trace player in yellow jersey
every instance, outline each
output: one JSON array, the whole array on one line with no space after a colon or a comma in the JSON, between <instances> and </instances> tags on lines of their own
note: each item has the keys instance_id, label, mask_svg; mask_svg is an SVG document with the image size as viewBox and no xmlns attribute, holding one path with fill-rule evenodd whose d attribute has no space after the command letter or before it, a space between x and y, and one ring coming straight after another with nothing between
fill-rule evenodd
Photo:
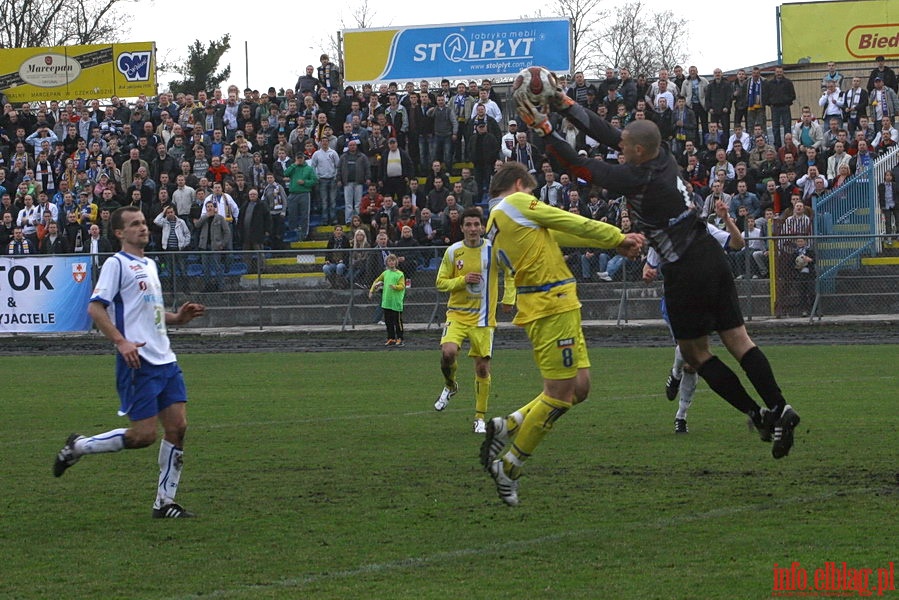
<instances>
[{"instance_id":1,"label":"player in yellow jersey","mask_svg":"<svg viewBox=\"0 0 899 600\"><path fill-rule=\"evenodd\" d=\"M589 361L582 328L575 279L564 260L559 246L616 248L630 258L638 255L645 241L642 234L624 234L616 227L547 205L530 194L537 184L521 162L507 162L495 173L491 182L491 198L503 198L491 211L487 225L487 237L492 242L494 259L511 272L516 286L518 311L512 322L525 328L533 347L535 360L544 380L543 391L535 399L505 418L499 417L488 420L486 437L481 447L481 462L494 479L500 498L508 505L518 505L518 479L523 464L556 421L575 404L586 399L590 386ZM507 445L512 446L500 457Z\"/></svg>"},{"instance_id":2,"label":"player in yellow jersey","mask_svg":"<svg viewBox=\"0 0 899 600\"><path fill-rule=\"evenodd\" d=\"M447 316L441 339L441 370L444 377L444 387L433 407L438 411L444 410L458 389L456 378L457 356L463 342L468 339L470 346L469 356L475 359L475 416L473 427L474 433L486 433L485 418L491 382L490 365L496 321L495 317L498 291L498 278L491 275L495 269L490 242L483 238L483 217L479 208L469 207L462 213L462 226L463 240L453 244L445 251L436 279L436 286L439 291L450 293L447 305ZM510 309L514 301L514 284L510 279L505 287L502 303Z\"/></svg>"}]
</instances>

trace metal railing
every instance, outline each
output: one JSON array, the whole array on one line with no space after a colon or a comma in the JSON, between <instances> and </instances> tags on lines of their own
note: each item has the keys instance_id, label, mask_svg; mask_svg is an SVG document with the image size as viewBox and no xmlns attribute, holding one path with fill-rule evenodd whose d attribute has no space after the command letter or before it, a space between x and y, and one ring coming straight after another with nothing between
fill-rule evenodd
<instances>
[{"instance_id":1,"label":"metal railing","mask_svg":"<svg viewBox=\"0 0 899 600\"><path fill-rule=\"evenodd\" d=\"M281 326L319 328L325 331L344 331L381 321L379 294L368 297L371 284L384 267L382 249L350 250L303 249L278 251L216 252L152 252L147 255L158 263L165 304L175 310L186 300L201 302L209 308L205 317L186 327L274 329ZM899 314L899 248L884 243L880 235L841 234L809 236L812 249L816 254L816 272L803 273L795 263L795 235L761 238L768 255L754 259L752 250L729 254L742 311L746 319L787 317L825 318L829 316ZM663 281L645 283L640 280L640 262L626 265L613 275L613 281L601 281L586 269L576 270L583 320L619 323L659 319ZM443 248L389 248L404 259L402 266L411 285L406 291L404 322L426 326L442 326L448 295L437 290L435 283ZM849 243L861 250L857 261L840 260L843 267L837 271L817 257L832 244ZM78 264L88 270L81 277L98 278L105 257L83 255ZM512 315L497 310L498 321L509 321ZM875 256L874 248L883 247L883 252ZM322 273L326 264L330 274Z\"/></svg>"},{"instance_id":2,"label":"metal railing","mask_svg":"<svg viewBox=\"0 0 899 600\"><path fill-rule=\"evenodd\" d=\"M877 196L877 185L883 181L885 172L894 168L899 162L899 146L875 161L870 168L853 176L842 186L828 193L814 203L815 221L815 233L823 237L818 245L819 287L827 291L834 291L836 278L844 268L857 269L863 256L877 254L883 251L882 236L876 234L884 232L883 220Z\"/></svg>"},{"instance_id":3,"label":"metal railing","mask_svg":"<svg viewBox=\"0 0 899 600\"><path fill-rule=\"evenodd\" d=\"M200 301L211 308L202 326L231 327L321 326L341 331L380 321L379 296L368 297L369 286L383 269L380 249L346 251L303 250L218 253L216 258L205 252L152 253L159 265L167 304L176 307L188 299ZM792 265L793 236L762 238L774 255L768 258L768 273L764 277L749 251L730 255L743 314L747 319L796 316L899 313L899 254L878 259L882 264L865 264L881 244L879 235L810 235L810 245L816 253L817 275L799 289L799 277ZM644 284L633 269L621 269L615 281L582 280L578 285L584 320L609 320L621 323L633 320L658 319L662 285L660 281ZM413 250L390 248L415 264L403 266L411 285L406 294L404 321L432 326L442 324L447 296L436 289L435 280L442 248L421 248ZM838 269L819 256L828 254L830 245L853 244L859 259L853 262L841 259L842 268ZM322 272L328 256L335 271L328 277ZM500 321L511 317L498 310Z\"/></svg>"}]
</instances>

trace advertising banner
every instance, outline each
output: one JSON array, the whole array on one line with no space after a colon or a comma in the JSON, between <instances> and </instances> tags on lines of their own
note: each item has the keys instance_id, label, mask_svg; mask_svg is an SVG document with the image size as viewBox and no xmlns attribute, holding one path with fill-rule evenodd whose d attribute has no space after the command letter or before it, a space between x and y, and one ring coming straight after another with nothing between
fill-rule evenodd
<instances>
[{"instance_id":1,"label":"advertising banner","mask_svg":"<svg viewBox=\"0 0 899 600\"><path fill-rule=\"evenodd\" d=\"M554 71L566 73L571 70L571 36L569 19L554 19L405 27L382 29L350 30L343 32L345 73L345 82L356 85L367 82L436 79L464 80L513 75L530 66L544 66Z\"/></svg>"},{"instance_id":2,"label":"advertising banner","mask_svg":"<svg viewBox=\"0 0 899 600\"><path fill-rule=\"evenodd\" d=\"M804 62L821 63L830 61L845 62L864 60L874 61L876 56L883 56L892 63L899 57L899 3L894 0L854 0L850 1L815 2L780 5L780 25L782 45L782 62L789 64Z\"/></svg>"},{"instance_id":3,"label":"advertising banner","mask_svg":"<svg viewBox=\"0 0 899 600\"><path fill-rule=\"evenodd\" d=\"M81 97L86 99L106 98L113 96L134 97L141 94L154 95L156 91L155 43L151 42L99 45L81 45L34 48L0 49L0 90L13 102L65 100Z\"/></svg>"},{"instance_id":4,"label":"advertising banner","mask_svg":"<svg viewBox=\"0 0 899 600\"><path fill-rule=\"evenodd\" d=\"M85 331L91 327L91 320L87 313L87 306L92 290L90 256L84 255L66 256L0 257L0 333L27 333Z\"/></svg>"}]
</instances>

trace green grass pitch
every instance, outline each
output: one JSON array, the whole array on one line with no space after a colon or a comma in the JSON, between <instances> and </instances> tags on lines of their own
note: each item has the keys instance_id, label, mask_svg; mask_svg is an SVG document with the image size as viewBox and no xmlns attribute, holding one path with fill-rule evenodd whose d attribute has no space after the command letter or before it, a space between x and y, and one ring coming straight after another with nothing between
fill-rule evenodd
<instances>
[{"instance_id":1,"label":"green grass pitch","mask_svg":"<svg viewBox=\"0 0 899 600\"><path fill-rule=\"evenodd\" d=\"M3 417L0 421L0 557L0 598L253 599L749 599L772 597L773 568L798 562L810 577L828 561L877 570L896 559L898 528L896 347L876 346L766 347L786 396L803 417L793 452L777 462L736 412L701 384L689 417L690 435L673 434L674 402L665 401L663 389L672 349L591 349L593 391L589 400L562 417L526 466L517 509L503 506L477 460L480 437L471 432L473 372L471 359L460 359L460 392L443 414L431 407L442 385L437 351L181 355L191 399L184 473L177 499L201 518L163 521L149 519L155 489L157 448L86 457L58 480L51 476L52 457L70 432L96 433L127 424L116 415L112 356L3 358ZM541 387L529 350L500 350L494 360L491 414L505 414L534 397Z\"/></svg>"}]
</instances>

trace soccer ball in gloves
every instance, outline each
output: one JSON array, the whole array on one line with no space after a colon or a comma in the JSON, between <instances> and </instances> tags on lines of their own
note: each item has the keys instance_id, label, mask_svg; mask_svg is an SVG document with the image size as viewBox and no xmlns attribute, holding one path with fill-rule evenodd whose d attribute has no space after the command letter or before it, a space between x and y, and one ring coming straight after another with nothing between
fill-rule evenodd
<instances>
[{"instance_id":1,"label":"soccer ball in gloves","mask_svg":"<svg viewBox=\"0 0 899 600\"><path fill-rule=\"evenodd\" d=\"M512 86L513 94L518 95L523 93L534 106L553 106L553 100L559 95L558 81L554 73L543 67L530 67L521 71L514 81Z\"/></svg>"}]
</instances>

